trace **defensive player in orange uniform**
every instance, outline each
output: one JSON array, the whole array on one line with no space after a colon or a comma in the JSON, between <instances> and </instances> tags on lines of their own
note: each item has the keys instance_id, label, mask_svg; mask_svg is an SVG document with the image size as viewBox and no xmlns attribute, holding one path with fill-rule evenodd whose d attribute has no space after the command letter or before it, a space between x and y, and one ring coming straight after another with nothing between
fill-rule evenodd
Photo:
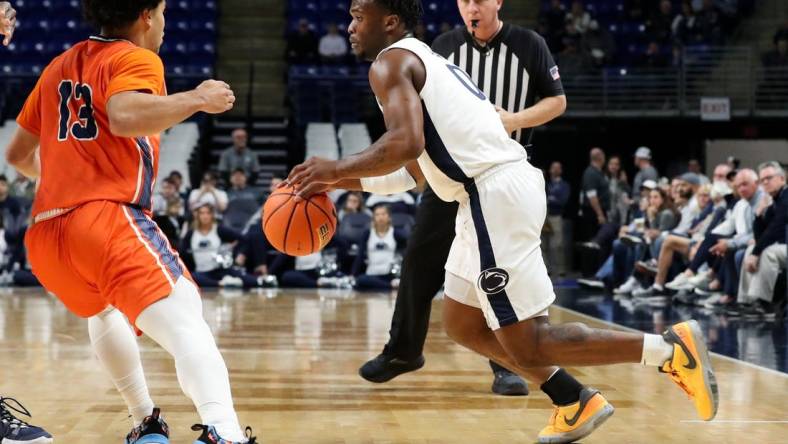
<instances>
[{"instance_id":1,"label":"defensive player in orange uniform","mask_svg":"<svg viewBox=\"0 0 788 444\"><path fill-rule=\"evenodd\" d=\"M101 31L101 35L79 43L55 59L45 69L18 118L19 127L7 151L7 160L23 174L39 181L32 211L34 223L27 231L25 242L33 272L44 286L77 315L88 318L90 338L95 352L128 405L135 426L125 439L127 444L168 443L169 429L149 396L136 340L125 319L173 355L181 388L194 402L202 421L192 429L202 433L195 443L226 444L256 442L242 433L233 405L227 369L210 330L202 316L201 299L188 271L150 216L151 198L158 166L159 133L198 112L219 113L232 109L235 98L228 84L210 79L191 91L167 96L164 80L164 68L157 53L163 41L165 0L82 0L85 18Z\"/></svg>"}]
</instances>

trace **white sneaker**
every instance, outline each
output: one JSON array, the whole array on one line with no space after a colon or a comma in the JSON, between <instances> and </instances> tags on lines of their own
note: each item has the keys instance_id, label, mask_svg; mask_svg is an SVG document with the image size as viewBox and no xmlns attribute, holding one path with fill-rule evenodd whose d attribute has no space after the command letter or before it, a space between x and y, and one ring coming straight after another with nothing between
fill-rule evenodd
<instances>
[{"instance_id":1,"label":"white sneaker","mask_svg":"<svg viewBox=\"0 0 788 444\"><path fill-rule=\"evenodd\" d=\"M631 294L634 290L642 288L639 282L634 276L630 276L625 283L620 286L614 290L614 294L624 295Z\"/></svg>"},{"instance_id":2,"label":"white sneaker","mask_svg":"<svg viewBox=\"0 0 788 444\"><path fill-rule=\"evenodd\" d=\"M243 287L243 279L229 275L225 275L218 283L220 287Z\"/></svg>"},{"instance_id":3,"label":"white sneaker","mask_svg":"<svg viewBox=\"0 0 788 444\"><path fill-rule=\"evenodd\" d=\"M710 284L712 280L709 272L701 272L688 279L688 283L694 288L707 288L709 284Z\"/></svg>"},{"instance_id":4,"label":"white sneaker","mask_svg":"<svg viewBox=\"0 0 788 444\"><path fill-rule=\"evenodd\" d=\"M666 288L677 291L682 290L689 290L695 287L689 283L690 278L686 273L681 273L676 276L673 280L665 285Z\"/></svg>"}]
</instances>

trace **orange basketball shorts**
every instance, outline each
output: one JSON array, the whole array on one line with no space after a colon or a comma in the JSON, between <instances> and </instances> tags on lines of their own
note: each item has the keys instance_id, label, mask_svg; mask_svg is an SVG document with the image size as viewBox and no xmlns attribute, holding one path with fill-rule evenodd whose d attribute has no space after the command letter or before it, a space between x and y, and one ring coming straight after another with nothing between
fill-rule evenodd
<instances>
[{"instance_id":1,"label":"orange basketball shorts","mask_svg":"<svg viewBox=\"0 0 788 444\"><path fill-rule=\"evenodd\" d=\"M81 317L92 317L111 305L126 315L133 326L141 312L151 304L168 296L179 277L191 278L187 269L158 226L140 209L119 203L107 201L93 201L80 206L62 215L33 224L26 233L25 242L32 271L46 289L57 296L71 312Z\"/></svg>"}]
</instances>

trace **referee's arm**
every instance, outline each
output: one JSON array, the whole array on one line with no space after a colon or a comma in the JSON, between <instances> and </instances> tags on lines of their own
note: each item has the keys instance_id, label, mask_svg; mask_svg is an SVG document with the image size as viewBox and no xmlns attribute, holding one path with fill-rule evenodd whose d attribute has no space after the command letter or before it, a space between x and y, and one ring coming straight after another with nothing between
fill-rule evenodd
<instances>
[{"instance_id":1,"label":"referee's arm","mask_svg":"<svg viewBox=\"0 0 788 444\"><path fill-rule=\"evenodd\" d=\"M540 100L532 106L515 113L511 113L498 107L496 107L507 131L511 134L521 129L537 127L551 121L563 114L567 106L567 102L560 79L557 67L543 37L534 34L536 42L533 48L534 67L528 70L536 75L535 86Z\"/></svg>"}]
</instances>

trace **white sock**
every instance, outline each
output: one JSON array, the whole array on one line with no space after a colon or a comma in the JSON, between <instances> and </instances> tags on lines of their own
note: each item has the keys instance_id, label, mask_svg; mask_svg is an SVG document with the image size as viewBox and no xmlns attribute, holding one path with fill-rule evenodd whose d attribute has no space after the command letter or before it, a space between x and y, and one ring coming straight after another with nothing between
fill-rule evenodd
<instances>
[{"instance_id":1,"label":"white sock","mask_svg":"<svg viewBox=\"0 0 788 444\"><path fill-rule=\"evenodd\" d=\"M649 366L661 366L673 356L673 346L664 340L664 339L661 335L649 334L645 334L641 362L641 364Z\"/></svg>"},{"instance_id":2,"label":"white sock","mask_svg":"<svg viewBox=\"0 0 788 444\"><path fill-rule=\"evenodd\" d=\"M184 394L192 400L204 424L214 426L222 438L232 441L244 442L244 436L234 410L227 368L208 325L203 318L201 301L196 286L190 281L182 277L178 279L171 295L147 307L139 316L136 323L139 328L166 350L174 357L178 379Z\"/></svg>"},{"instance_id":3,"label":"white sock","mask_svg":"<svg viewBox=\"0 0 788 444\"><path fill-rule=\"evenodd\" d=\"M653 287L654 289L658 291L663 291L664 289L663 285L655 283L654 282Z\"/></svg>"},{"instance_id":4,"label":"white sock","mask_svg":"<svg viewBox=\"0 0 788 444\"><path fill-rule=\"evenodd\" d=\"M133 419L135 427L141 424L142 420L151 414L154 404L150 397L141 363L139 350L136 339L123 315L115 309L110 309L88 319L89 333L94 352L105 369L123 398Z\"/></svg>"}]
</instances>

